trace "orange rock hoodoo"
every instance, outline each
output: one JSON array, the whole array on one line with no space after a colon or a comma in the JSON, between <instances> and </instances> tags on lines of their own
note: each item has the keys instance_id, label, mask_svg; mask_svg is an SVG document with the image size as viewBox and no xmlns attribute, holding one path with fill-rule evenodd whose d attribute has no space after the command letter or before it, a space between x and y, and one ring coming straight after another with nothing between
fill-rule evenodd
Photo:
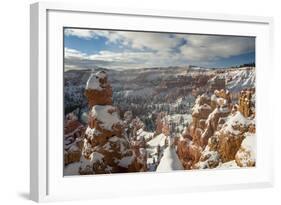
<instances>
[{"instance_id":1,"label":"orange rock hoodoo","mask_svg":"<svg viewBox=\"0 0 281 205\"><path fill-rule=\"evenodd\" d=\"M77 116L76 117L74 113L70 113L66 116L64 126L64 164L67 165L67 164L79 161L81 156L82 142L83 134L85 130L84 126L79 122Z\"/></svg>"},{"instance_id":2,"label":"orange rock hoodoo","mask_svg":"<svg viewBox=\"0 0 281 205\"><path fill-rule=\"evenodd\" d=\"M249 90L245 91L241 91L240 93L239 102L239 110L245 117L249 117L252 113L253 115L252 109L251 111L252 104L251 100L252 96L252 92Z\"/></svg>"},{"instance_id":3,"label":"orange rock hoodoo","mask_svg":"<svg viewBox=\"0 0 281 205\"><path fill-rule=\"evenodd\" d=\"M112 88L108 82L107 80L107 76L105 72L102 71L97 74L92 74L89 79L86 86L85 95L87 97L88 101L89 108L91 108L95 105L112 105Z\"/></svg>"},{"instance_id":4,"label":"orange rock hoodoo","mask_svg":"<svg viewBox=\"0 0 281 205\"><path fill-rule=\"evenodd\" d=\"M168 115L164 112L160 112L157 116L156 121L156 130L155 135L158 135L162 133L166 135L167 136L169 136L170 132L170 126L168 121L165 117Z\"/></svg>"},{"instance_id":5,"label":"orange rock hoodoo","mask_svg":"<svg viewBox=\"0 0 281 205\"><path fill-rule=\"evenodd\" d=\"M216 90L210 98L204 94L197 97L192 114L192 122L187 128L181 139L177 143L178 147L177 151L180 159L185 169L204 168L215 168L221 163L227 162L236 159L237 166L247 165L251 166L255 163L253 157L249 153L246 148L241 147L241 144L247 134L248 133L255 133L255 127L254 118L251 117L251 95L248 91L242 91L239 100L239 106L232 106L231 101L230 92L223 90L218 91ZM241 159L246 157L247 155L248 159L246 162ZM240 149L240 155L237 154Z\"/></svg>"},{"instance_id":6,"label":"orange rock hoodoo","mask_svg":"<svg viewBox=\"0 0 281 205\"><path fill-rule=\"evenodd\" d=\"M80 168L80 174L93 174L116 173L139 171L142 165L138 162L135 154L131 148L127 139L124 135L124 127L123 123L120 119L118 111L116 107L112 106L112 90L107 80L107 75L105 71L101 71L91 75L87 83L85 94L88 99L89 107L88 122L88 126L85 133L84 143L82 151L83 158L81 167Z\"/></svg>"}]
</instances>

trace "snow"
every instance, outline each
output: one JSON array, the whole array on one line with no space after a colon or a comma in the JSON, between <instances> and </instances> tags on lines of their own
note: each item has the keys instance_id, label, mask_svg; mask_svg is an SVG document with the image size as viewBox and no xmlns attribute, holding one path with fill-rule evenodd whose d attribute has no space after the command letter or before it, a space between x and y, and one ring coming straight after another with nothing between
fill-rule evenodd
<instances>
[{"instance_id":1,"label":"snow","mask_svg":"<svg viewBox=\"0 0 281 205\"><path fill-rule=\"evenodd\" d=\"M252 121L244 117L241 113L242 112L237 111L234 115L230 115L227 119L226 123L223 126L221 130L222 131L226 133L232 133L235 135L241 134L239 130L235 130L233 126L239 125L240 126L246 126L253 122Z\"/></svg>"},{"instance_id":2,"label":"snow","mask_svg":"<svg viewBox=\"0 0 281 205\"><path fill-rule=\"evenodd\" d=\"M100 87L100 84L99 79L100 79L97 75L93 73L89 78L86 84L86 85L85 89L98 90L100 91L104 88Z\"/></svg>"},{"instance_id":3,"label":"snow","mask_svg":"<svg viewBox=\"0 0 281 205\"><path fill-rule=\"evenodd\" d=\"M216 168L217 169L223 169L236 168L240 168L237 164L235 160L231 160L233 161L229 161L224 163L220 163Z\"/></svg>"},{"instance_id":4,"label":"snow","mask_svg":"<svg viewBox=\"0 0 281 205\"><path fill-rule=\"evenodd\" d=\"M125 156L127 157L123 157L119 162L118 165L122 167L128 168L129 165L132 164L133 160L134 160L134 156Z\"/></svg>"},{"instance_id":5,"label":"snow","mask_svg":"<svg viewBox=\"0 0 281 205\"><path fill-rule=\"evenodd\" d=\"M118 136L114 136L108 139L110 140L108 141L112 142L116 142L120 140L122 138L116 137Z\"/></svg>"},{"instance_id":6,"label":"snow","mask_svg":"<svg viewBox=\"0 0 281 205\"><path fill-rule=\"evenodd\" d=\"M78 171L80 169L87 172L87 171L91 173L92 170L93 172L93 164L99 162L99 163L103 163L103 161L104 155L100 153L96 152L93 152L90 156L90 160L86 159L82 156L79 163L80 167L79 165ZM79 164L75 165L78 166L78 165Z\"/></svg>"},{"instance_id":7,"label":"snow","mask_svg":"<svg viewBox=\"0 0 281 205\"><path fill-rule=\"evenodd\" d=\"M156 170L158 172L165 172L175 170L182 170L184 169L178 157L174 148L169 146L164 151L163 157L162 157L158 166Z\"/></svg>"},{"instance_id":8,"label":"snow","mask_svg":"<svg viewBox=\"0 0 281 205\"><path fill-rule=\"evenodd\" d=\"M79 169L81 165L81 162L73 162L75 163L71 163L65 166L64 169L64 176L79 175Z\"/></svg>"},{"instance_id":9,"label":"snow","mask_svg":"<svg viewBox=\"0 0 281 205\"><path fill-rule=\"evenodd\" d=\"M120 147L120 151L122 154L125 150L125 146L124 143L126 143L126 140L122 138L116 137L118 136L112 136L114 137L110 137L108 140L108 142L107 142L103 145L103 149L109 152L113 152L112 146L118 146Z\"/></svg>"},{"instance_id":10,"label":"snow","mask_svg":"<svg viewBox=\"0 0 281 205\"><path fill-rule=\"evenodd\" d=\"M240 150L237 152L236 157L237 158L239 159L240 163L242 163L244 168L245 167L246 167L248 162L250 161L255 162L256 160L256 138L254 133L250 133L248 132L246 133L245 134L245 139L242 141Z\"/></svg>"},{"instance_id":11,"label":"snow","mask_svg":"<svg viewBox=\"0 0 281 205\"><path fill-rule=\"evenodd\" d=\"M103 145L103 149L104 149L109 152L113 152L113 149L112 151L111 146L109 142L107 142L107 143Z\"/></svg>"},{"instance_id":12,"label":"snow","mask_svg":"<svg viewBox=\"0 0 281 205\"><path fill-rule=\"evenodd\" d=\"M92 117L101 122L100 126L105 129L111 131L112 131L112 129L113 125L120 124L122 124L122 122L120 119L115 107L108 105L100 106L102 105L94 105L90 113Z\"/></svg>"},{"instance_id":13,"label":"snow","mask_svg":"<svg viewBox=\"0 0 281 205\"><path fill-rule=\"evenodd\" d=\"M107 75L105 71L99 71L95 74L98 78L102 79L107 78Z\"/></svg>"},{"instance_id":14,"label":"snow","mask_svg":"<svg viewBox=\"0 0 281 205\"><path fill-rule=\"evenodd\" d=\"M147 152L145 148L141 148L139 149L140 155L144 156L148 153Z\"/></svg>"},{"instance_id":15,"label":"snow","mask_svg":"<svg viewBox=\"0 0 281 205\"><path fill-rule=\"evenodd\" d=\"M162 150L163 149L165 145L165 140L168 138L163 134L159 134L150 140L146 143L148 146L146 149L148 155L147 162L148 166L150 171L155 171L156 167L154 163L153 165L153 160L154 162L158 162L158 161L161 156ZM160 146L160 151L158 154L158 150L159 152L158 146Z\"/></svg>"},{"instance_id":16,"label":"snow","mask_svg":"<svg viewBox=\"0 0 281 205\"><path fill-rule=\"evenodd\" d=\"M256 153L255 151L256 149L256 138L254 133L250 133L249 132L245 133L245 138L242 142L241 147L245 148L243 149L251 150L252 153L255 157Z\"/></svg>"},{"instance_id":17,"label":"snow","mask_svg":"<svg viewBox=\"0 0 281 205\"><path fill-rule=\"evenodd\" d=\"M94 152L90 155L90 159L91 163L95 163L98 162L102 163L103 161L104 155L100 153L96 152Z\"/></svg>"},{"instance_id":18,"label":"snow","mask_svg":"<svg viewBox=\"0 0 281 205\"><path fill-rule=\"evenodd\" d=\"M181 119L182 118L184 122L184 124L189 123L193 122L192 121L192 115L190 114L174 114L172 115L167 115L165 118L169 121L171 121L179 124Z\"/></svg>"},{"instance_id":19,"label":"snow","mask_svg":"<svg viewBox=\"0 0 281 205\"><path fill-rule=\"evenodd\" d=\"M211 96L211 101L216 101L217 103L217 99L218 97L214 94L212 95ZM214 91L215 93L219 91L217 90Z\"/></svg>"},{"instance_id":20,"label":"snow","mask_svg":"<svg viewBox=\"0 0 281 205\"><path fill-rule=\"evenodd\" d=\"M223 107L225 108L218 107L220 108L216 108L211 112L206 121L206 124L209 124L210 122L214 117L217 113L226 113L230 112L229 108L227 107Z\"/></svg>"},{"instance_id":21,"label":"snow","mask_svg":"<svg viewBox=\"0 0 281 205\"><path fill-rule=\"evenodd\" d=\"M220 113L226 113L230 112L229 108L227 107L219 107L218 110Z\"/></svg>"},{"instance_id":22,"label":"snow","mask_svg":"<svg viewBox=\"0 0 281 205\"><path fill-rule=\"evenodd\" d=\"M209 147L208 145L202 153L202 156L207 159L204 161L199 161L197 165L198 165L199 169L202 169L211 168L209 164L211 163L211 164L216 162L218 163L220 159L219 153L216 151L211 151L210 152Z\"/></svg>"},{"instance_id":23,"label":"snow","mask_svg":"<svg viewBox=\"0 0 281 205\"><path fill-rule=\"evenodd\" d=\"M84 94L83 96L84 90L84 84L82 85L72 85L66 84L64 87L64 91L65 107L78 107L84 99Z\"/></svg>"},{"instance_id":24,"label":"snow","mask_svg":"<svg viewBox=\"0 0 281 205\"><path fill-rule=\"evenodd\" d=\"M153 89L149 87L147 87L145 88L138 89L132 90L127 90L121 91L118 93L123 93L124 95L124 97L131 97L135 96L133 97L139 96L137 97L150 96L154 94L154 93Z\"/></svg>"},{"instance_id":25,"label":"snow","mask_svg":"<svg viewBox=\"0 0 281 205\"><path fill-rule=\"evenodd\" d=\"M86 159L82 156L80 160L81 164L80 163L80 168L83 170L87 169L91 169L92 168L92 164L90 160Z\"/></svg>"},{"instance_id":26,"label":"snow","mask_svg":"<svg viewBox=\"0 0 281 205\"><path fill-rule=\"evenodd\" d=\"M75 144L72 144L68 150L70 152L80 152L80 148Z\"/></svg>"},{"instance_id":27,"label":"snow","mask_svg":"<svg viewBox=\"0 0 281 205\"><path fill-rule=\"evenodd\" d=\"M248 67L244 67L242 68L236 69L223 74L223 77L224 75L226 79L229 79L229 81L227 81L227 85L226 86L230 91L235 92L236 90L236 92L241 90L247 88L255 87L255 68Z\"/></svg>"},{"instance_id":28,"label":"snow","mask_svg":"<svg viewBox=\"0 0 281 205\"><path fill-rule=\"evenodd\" d=\"M91 138L94 138L92 137L97 136L101 134L101 132L94 128L92 129L89 127L88 126L85 132L85 134Z\"/></svg>"},{"instance_id":29,"label":"snow","mask_svg":"<svg viewBox=\"0 0 281 205\"><path fill-rule=\"evenodd\" d=\"M172 114L164 117L163 120L167 120L165 121L168 122L170 127L171 127L174 132L179 133L183 133L185 128L186 128L188 123L189 125L192 121L192 115L190 114Z\"/></svg>"},{"instance_id":30,"label":"snow","mask_svg":"<svg viewBox=\"0 0 281 205\"><path fill-rule=\"evenodd\" d=\"M154 148L147 148L147 151L153 156L158 154L157 147L152 147Z\"/></svg>"},{"instance_id":31,"label":"snow","mask_svg":"<svg viewBox=\"0 0 281 205\"><path fill-rule=\"evenodd\" d=\"M154 161L156 162L158 160L154 157L149 157L151 158L147 158L147 164L153 164L153 160Z\"/></svg>"},{"instance_id":32,"label":"snow","mask_svg":"<svg viewBox=\"0 0 281 205\"><path fill-rule=\"evenodd\" d=\"M201 108L202 109L206 109L204 110L208 109L211 110L211 107L207 104L199 105L199 99L198 101L196 100L197 101L192 109L192 113L193 115L199 113L200 113Z\"/></svg>"},{"instance_id":33,"label":"snow","mask_svg":"<svg viewBox=\"0 0 281 205\"><path fill-rule=\"evenodd\" d=\"M214 118L215 114L219 112L218 109L219 108L215 108L212 113L211 112L207 119L205 123L208 124L209 124L212 119Z\"/></svg>"},{"instance_id":34,"label":"snow","mask_svg":"<svg viewBox=\"0 0 281 205\"><path fill-rule=\"evenodd\" d=\"M149 141L147 143L148 145L153 147L157 147L158 145L162 147L163 145L164 147L165 143L166 136L162 133L158 135L153 138Z\"/></svg>"},{"instance_id":35,"label":"snow","mask_svg":"<svg viewBox=\"0 0 281 205\"><path fill-rule=\"evenodd\" d=\"M195 97L190 94L187 95L183 97L178 98L175 102L171 104L173 108L176 108L180 106L188 106L188 107L195 102Z\"/></svg>"},{"instance_id":36,"label":"snow","mask_svg":"<svg viewBox=\"0 0 281 205\"><path fill-rule=\"evenodd\" d=\"M143 139L147 140L151 138L154 134L153 132L149 132L144 130L142 128L138 130L137 133L137 140L139 140L143 138Z\"/></svg>"}]
</instances>

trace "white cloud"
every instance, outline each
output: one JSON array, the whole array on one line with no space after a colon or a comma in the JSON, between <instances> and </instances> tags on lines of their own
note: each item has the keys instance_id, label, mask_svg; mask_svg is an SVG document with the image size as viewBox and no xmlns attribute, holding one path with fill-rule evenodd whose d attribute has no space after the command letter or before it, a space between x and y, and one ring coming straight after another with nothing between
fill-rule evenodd
<instances>
[{"instance_id":1,"label":"white cloud","mask_svg":"<svg viewBox=\"0 0 281 205\"><path fill-rule=\"evenodd\" d=\"M82 58L86 56L86 54L79 51L75 49L67 48L67 46L64 50L65 54L65 58Z\"/></svg>"},{"instance_id":2,"label":"white cloud","mask_svg":"<svg viewBox=\"0 0 281 205\"><path fill-rule=\"evenodd\" d=\"M194 35L189 35L184 37L187 42L188 43L180 47L181 53L188 59L192 61L213 61L222 58L226 58L255 51L255 38L243 37L221 36Z\"/></svg>"},{"instance_id":3,"label":"white cloud","mask_svg":"<svg viewBox=\"0 0 281 205\"><path fill-rule=\"evenodd\" d=\"M125 32L121 34L124 39L123 41L126 42L132 46L132 48L139 49L144 49L146 48L151 49L155 51L170 51L174 48L175 48L181 43L181 39L171 35L159 33L153 33L133 32Z\"/></svg>"},{"instance_id":4,"label":"white cloud","mask_svg":"<svg viewBox=\"0 0 281 205\"><path fill-rule=\"evenodd\" d=\"M66 69L90 69L97 66L109 68L114 69L119 69L123 68L130 69L147 67L162 66L182 65L182 60L180 54L173 54L169 52L163 52L143 51L137 52L127 51L121 52L101 51L98 53L89 55L85 54L73 49L65 48L65 65Z\"/></svg>"},{"instance_id":5,"label":"white cloud","mask_svg":"<svg viewBox=\"0 0 281 205\"><path fill-rule=\"evenodd\" d=\"M93 30L81 29L65 29L64 34L67 36L76 36L80 38L86 39L90 39L94 37L95 37L96 34L95 33Z\"/></svg>"},{"instance_id":6,"label":"white cloud","mask_svg":"<svg viewBox=\"0 0 281 205\"><path fill-rule=\"evenodd\" d=\"M65 29L65 36L76 36L83 39L89 39L94 38L103 37L107 38L107 43L119 43L126 47L129 46L134 49L139 49L141 50L146 49L150 49L155 51L166 50L170 50L176 47L181 43L181 39L173 35L166 34L162 33L140 32L120 31L93 30L80 29Z\"/></svg>"},{"instance_id":7,"label":"white cloud","mask_svg":"<svg viewBox=\"0 0 281 205\"><path fill-rule=\"evenodd\" d=\"M189 64L211 65L215 61L225 58L255 51L255 39L246 37L221 36L203 35L181 34L154 33L148 32L134 32L120 31L98 30L76 29L65 29L65 35L69 35L76 36L83 39L88 39L104 37L106 40L106 44L114 44L123 50L119 52L113 52L108 50L100 51L94 54L86 54L73 49L67 48L65 50L65 54L66 62L70 65L82 68L90 68L91 64L103 67L114 68L133 68L153 66L165 66Z\"/></svg>"}]
</instances>

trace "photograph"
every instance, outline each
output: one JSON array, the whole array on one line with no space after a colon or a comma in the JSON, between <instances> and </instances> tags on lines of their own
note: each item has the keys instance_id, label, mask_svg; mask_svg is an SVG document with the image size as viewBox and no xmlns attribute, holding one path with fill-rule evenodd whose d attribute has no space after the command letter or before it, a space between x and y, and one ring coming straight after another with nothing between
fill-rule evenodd
<instances>
[{"instance_id":1,"label":"photograph","mask_svg":"<svg viewBox=\"0 0 281 205\"><path fill-rule=\"evenodd\" d=\"M217 35L211 34L99 29L95 28L63 27L63 34L63 104L63 140L60 135L58 139L63 141L63 176L70 176L146 172L167 172L195 170L254 168L256 164L256 115L255 111L256 75L256 36Z\"/></svg>"}]
</instances>

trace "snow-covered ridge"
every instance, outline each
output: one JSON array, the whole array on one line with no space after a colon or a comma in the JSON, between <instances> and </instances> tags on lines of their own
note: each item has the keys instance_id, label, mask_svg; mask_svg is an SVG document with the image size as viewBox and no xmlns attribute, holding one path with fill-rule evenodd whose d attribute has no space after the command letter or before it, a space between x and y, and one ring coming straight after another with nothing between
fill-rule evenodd
<instances>
[{"instance_id":1,"label":"snow-covered ridge","mask_svg":"<svg viewBox=\"0 0 281 205\"><path fill-rule=\"evenodd\" d=\"M245 68L241 68L234 70L232 70L222 75L225 77L227 84L226 82L227 89L228 89L233 92L236 92L246 88L250 88L255 87L255 68L249 67L243 67Z\"/></svg>"}]
</instances>

